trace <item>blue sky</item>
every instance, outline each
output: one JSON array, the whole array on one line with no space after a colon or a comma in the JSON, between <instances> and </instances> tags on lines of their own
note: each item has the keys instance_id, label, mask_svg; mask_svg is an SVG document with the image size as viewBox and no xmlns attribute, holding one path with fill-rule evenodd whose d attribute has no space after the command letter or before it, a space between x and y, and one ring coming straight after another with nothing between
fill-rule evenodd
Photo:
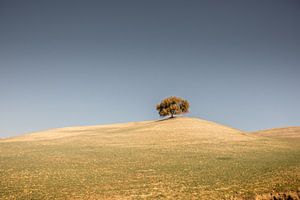
<instances>
[{"instance_id":1,"label":"blue sky","mask_svg":"<svg viewBox=\"0 0 300 200\"><path fill-rule=\"evenodd\" d=\"M173 95L182 97L188 100L191 106L189 115L214 121L247 131L276 127L300 125L300 87L300 1L210 1L38 1L0 1L0 6L0 137L7 137L34 131L58 127L100 124L159 119L155 106L163 98Z\"/></svg>"}]
</instances>

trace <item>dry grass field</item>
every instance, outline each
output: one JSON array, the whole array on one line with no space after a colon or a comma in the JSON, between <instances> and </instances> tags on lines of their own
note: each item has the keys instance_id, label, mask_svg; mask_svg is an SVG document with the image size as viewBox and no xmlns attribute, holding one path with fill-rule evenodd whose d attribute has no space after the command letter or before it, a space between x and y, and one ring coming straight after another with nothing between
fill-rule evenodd
<instances>
[{"instance_id":1,"label":"dry grass field","mask_svg":"<svg viewBox=\"0 0 300 200\"><path fill-rule=\"evenodd\" d=\"M295 127L277 128L271 129L254 132L254 134L260 136L273 138L278 139L295 140L300 140L300 125L299 127Z\"/></svg>"},{"instance_id":2,"label":"dry grass field","mask_svg":"<svg viewBox=\"0 0 300 200\"><path fill-rule=\"evenodd\" d=\"M271 194L287 193L297 196L297 190L300 186L300 129L296 127L248 133L208 121L194 118L179 117L172 119L155 121L135 122L123 124L105 125L82 127L75 127L56 129L0 140L0 199L256 199L268 199Z\"/></svg>"}]
</instances>

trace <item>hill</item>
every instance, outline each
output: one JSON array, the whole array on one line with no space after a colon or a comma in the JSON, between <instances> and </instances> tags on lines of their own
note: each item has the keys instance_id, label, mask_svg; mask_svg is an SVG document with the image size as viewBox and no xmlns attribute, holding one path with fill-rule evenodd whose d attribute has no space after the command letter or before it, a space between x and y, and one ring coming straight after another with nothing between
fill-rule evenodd
<instances>
[{"instance_id":1,"label":"hill","mask_svg":"<svg viewBox=\"0 0 300 200\"><path fill-rule=\"evenodd\" d=\"M118 124L54 129L1 140L0 145L0 199L145 199L236 199L253 198L257 195L264 194L272 191L277 192L297 190L300 185L300 148L296 146L291 146L288 140L276 140L254 134L249 134L239 130L201 119L181 117L167 120L136 122Z\"/></svg>"},{"instance_id":2,"label":"hill","mask_svg":"<svg viewBox=\"0 0 300 200\"><path fill-rule=\"evenodd\" d=\"M190 139L194 141L197 139L207 140L211 142L222 140L222 141L233 140L247 140L253 138L249 135L245 135L242 131L228 127L212 122L195 118L178 117L172 119L153 121L136 122L117 124L93 126L60 128L38 132L12 138L4 139L1 142L28 141L67 140L81 140L82 138L99 139L98 142L109 138L113 141L117 142L121 142L117 136L122 136L123 139L127 138L131 140L130 143L136 142L149 143L151 139L157 140L154 142L159 142L178 141L182 144L182 139ZM104 144L109 144L104 141Z\"/></svg>"},{"instance_id":3,"label":"hill","mask_svg":"<svg viewBox=\"0 0 300 200\"><path fill-rule=\"evenodd\" d=\"M298 125L297 127L293 127L277 128L272 129L264 130L253 132L253 134L260 136L273 138L280 139L287 139L296 140L300 140L300 128Z\"/></svg>"}]
</instances>

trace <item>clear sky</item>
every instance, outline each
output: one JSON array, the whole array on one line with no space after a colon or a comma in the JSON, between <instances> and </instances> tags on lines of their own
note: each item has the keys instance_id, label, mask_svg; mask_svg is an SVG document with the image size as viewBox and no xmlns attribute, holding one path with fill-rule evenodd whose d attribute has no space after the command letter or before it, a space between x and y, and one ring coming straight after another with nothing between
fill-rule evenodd
<instances>
[{"instance_id":1,"label":"clear sky","mask_svg":"<svg viewBox=\"0 0 300 200\"><path fill-rule=\"evenodd\" d=\"M72 0L26 1L0 0L0 137L6 137L49 128L159 119L155 106L163 98L172 95L179 96L187 99L191 105L189 116L204 118L247 131L300 124L300 1L296 0L250 0L222 1L209 0L203 1L149 0L123 1L110 0L104 1Z\"/></svg>"}]
</instances>

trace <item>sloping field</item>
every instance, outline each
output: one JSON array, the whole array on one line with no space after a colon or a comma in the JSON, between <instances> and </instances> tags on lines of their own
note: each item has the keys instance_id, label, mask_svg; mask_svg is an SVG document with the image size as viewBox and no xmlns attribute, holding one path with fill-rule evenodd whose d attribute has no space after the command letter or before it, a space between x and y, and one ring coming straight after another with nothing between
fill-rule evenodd
<instances>
[{"instance_id":1,"label":"sloping field","mask_svg":"<svg viewBox=\"0 0 300 200\"><path fill-rule=\"evenodd\" d=\"M61 128L0 140L0 199L234 199L252 199L257 195L273 192L296 191L300 184L300 145L290 145L289 141L265 137L254 134L248 134L238 130L200 119L183 117L172 119L97 126Z\"/></svg>"},{"instance_id":2,"label":"sloping field","mask_svg":"<svg viewBox=\"0 0 300 200\"><path fill-rule=\"evenodd\" d=\"M296 140L300 140L300 126L296 127L293 127L277 128L265 130L259 131L254 132L255 135L266 137L281 139L287 139Z\"/></svg>"}]
</instances>

